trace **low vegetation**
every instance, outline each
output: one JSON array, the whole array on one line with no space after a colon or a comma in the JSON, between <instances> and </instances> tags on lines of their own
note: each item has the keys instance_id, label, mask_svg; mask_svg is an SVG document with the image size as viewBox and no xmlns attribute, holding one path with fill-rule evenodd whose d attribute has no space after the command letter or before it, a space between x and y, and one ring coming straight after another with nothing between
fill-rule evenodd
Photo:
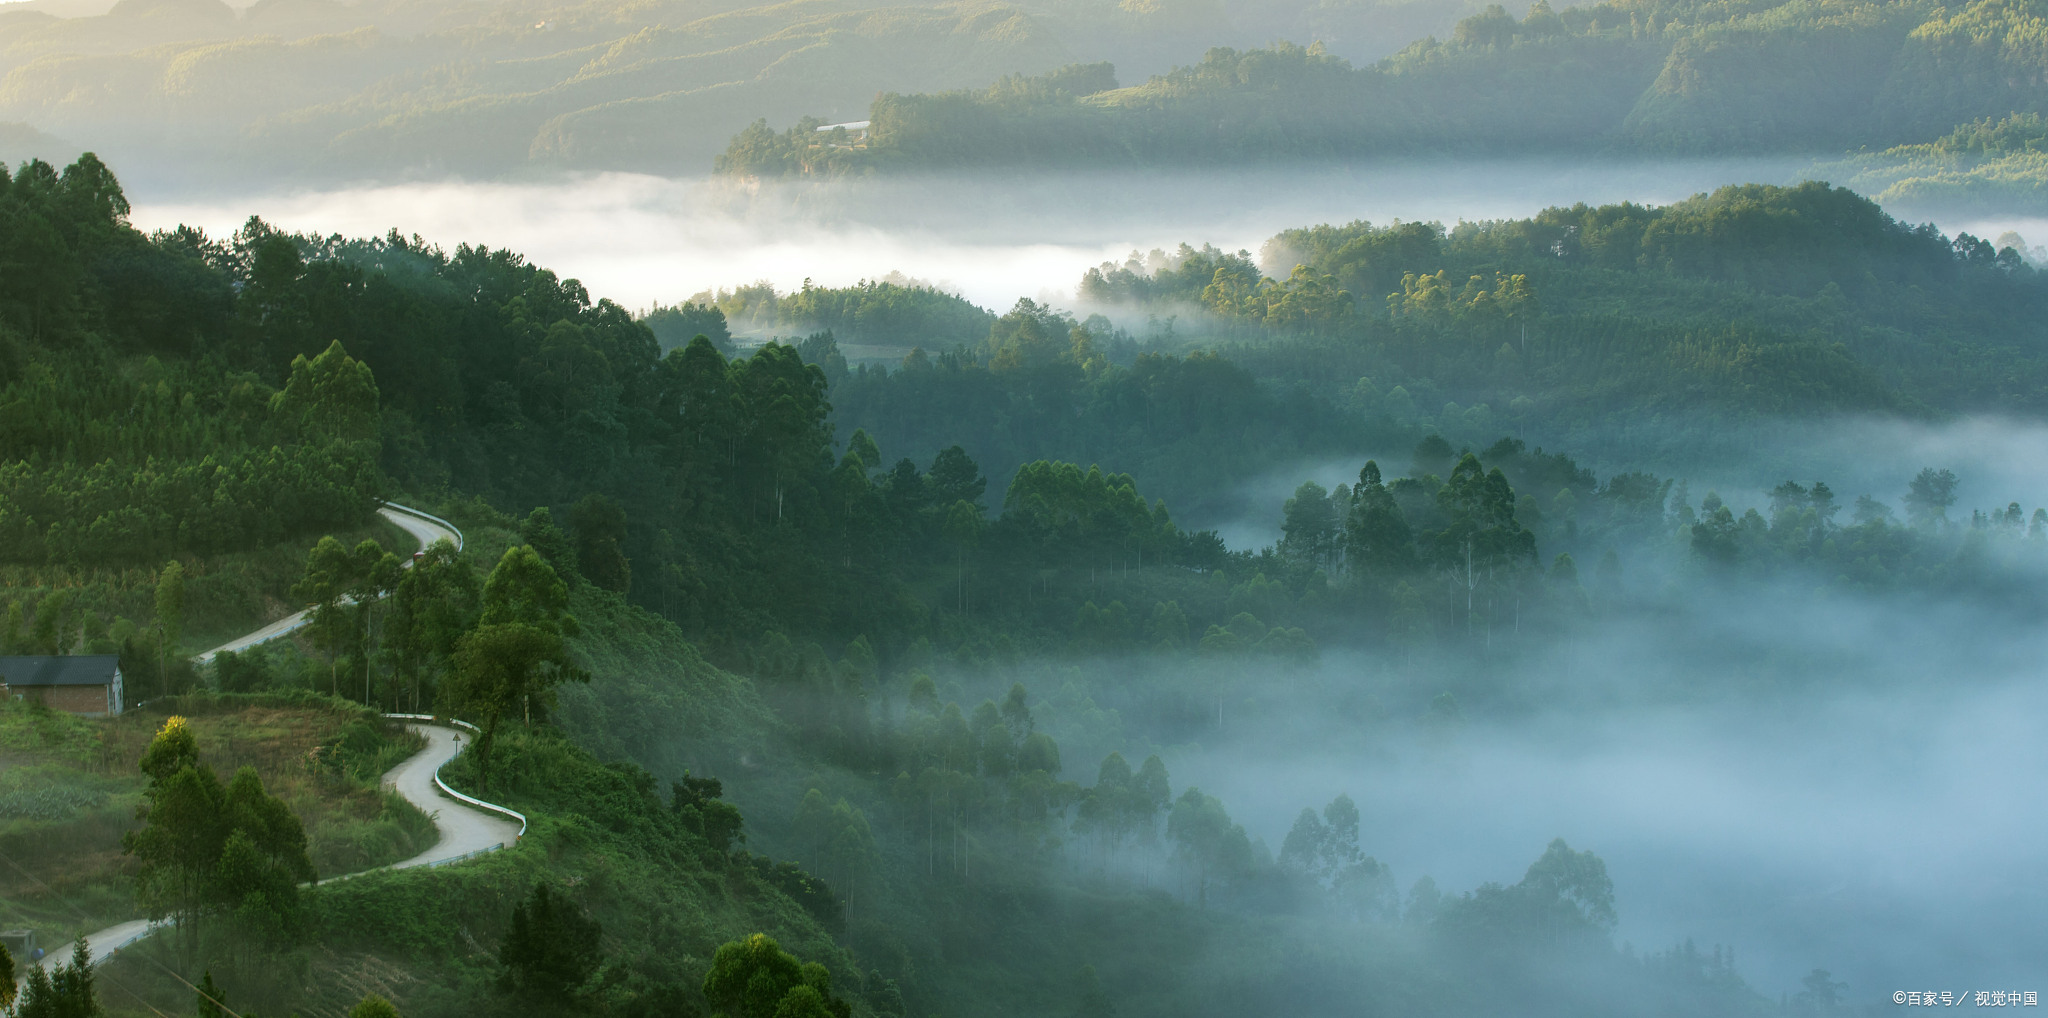
<instances>
[{"instance_id":1,"label":"low vegetation","mask_svg":"<svg viewBox=\"0 0 2048 1018\"><path fill-rule=\"evenodd\" d=\"M248 766L305 827L308 856L319 874L334 875L398 861L430 847L438 836L430 820L415 807L378 786L383 773L419 748L419 739L355 705L313 697L188 696L114 719L82 719L18 701L0 705L0 751L8 759L0 799L0 853L8 863L0 872L0 926L35 929L44 945L63 945L74 935L137 917L136 860L123 849L123 836L140 829L146 779L135 767L169 711L182 714L213 772L226 777Z\"/></svg>"}]
</instances>

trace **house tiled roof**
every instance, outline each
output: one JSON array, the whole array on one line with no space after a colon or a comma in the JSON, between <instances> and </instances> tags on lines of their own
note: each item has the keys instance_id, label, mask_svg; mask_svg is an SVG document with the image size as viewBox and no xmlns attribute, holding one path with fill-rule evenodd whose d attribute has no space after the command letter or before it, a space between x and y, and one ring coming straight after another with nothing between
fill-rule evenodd
<instances>
[{"instance_id":1,"label":"house tiled roof","mask_svg":"<svg viewBox=\"0 0 2048 1018\"><path fill-rule=\"evenodd\" d=\"M114 655L69 655L65 656L0 656L0 680L12 687L83 685L104 685L112 683L118 666L118 657Z\"/></svg>"}]
</instances>

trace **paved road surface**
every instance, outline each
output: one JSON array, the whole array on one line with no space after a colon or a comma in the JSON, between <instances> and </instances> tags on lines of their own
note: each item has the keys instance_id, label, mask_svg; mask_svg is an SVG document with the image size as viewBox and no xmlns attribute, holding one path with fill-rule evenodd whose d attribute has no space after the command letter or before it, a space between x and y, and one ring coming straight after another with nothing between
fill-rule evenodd
<instances>
[{"instance_id":1,"label":"paved road surface","mask_svg":"<svg viewBox=\"0 0 2048 1018\"><path fill-rule=\"evenodd\" d=\"M460 533L441 523L388 504L378 510L379 514L408 532L418 540L421 550L438 540L447 539L460 548L463 542ZM196 663L205 664L224 651L239 652L295 631L308 623L308 611L301 611L193 657Z\"/></svg>"},{"instance_id":2,"label":"paved road surface","mask_svg":"<svg viewBox=\"0 0 2048 1018\"><path fill-rule=\"evenodd\" d=\"M114 951L154 933L157 928L147 920L135 920L87 934L86 938L91 956L96 963ZM72 956L72 943L65 942L39 945L47 952L41 963L46 970L53 970L56 965L69 962ZM17 982L26 982L26 970L24 966L23 974Z\"/></svg>"},{"instance_id":3,"label":"paved road surface","mask_svg":"<svg viewBox=\"0 0 2048 1018\"><path fill-rule=\"evenodd\" d=\"M519 839L520 825L504 817L473 808L440 794L434 782L436 770L470 743L471 733L436 725L412 723L406 727L428 739L428 747L399 765L384 777L385 784L394 786L401 795L434 818L441 839L434 847L410 859L393 864L390 868L403 868L437 864L498 847L510 847Z\"/></svg>"}]
</instances>

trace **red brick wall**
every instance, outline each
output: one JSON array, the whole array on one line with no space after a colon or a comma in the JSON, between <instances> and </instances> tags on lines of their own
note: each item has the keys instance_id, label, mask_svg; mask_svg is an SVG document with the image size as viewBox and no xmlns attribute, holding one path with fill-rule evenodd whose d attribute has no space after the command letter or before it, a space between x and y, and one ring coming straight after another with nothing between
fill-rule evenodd
<instances>
[{"instance_id":1,"label":"red brick wall","mask_svg":"<svg viewBox=\"0 0 2048 1018\"><path fill-rule=\"evenodd\" d=\"M109 708L109 688L103 685L68 685L41 687L14 687L13 692L24 695L27 699L39 701L51 708L77 714L105 714Z\"/></svg>"}]
</instances>

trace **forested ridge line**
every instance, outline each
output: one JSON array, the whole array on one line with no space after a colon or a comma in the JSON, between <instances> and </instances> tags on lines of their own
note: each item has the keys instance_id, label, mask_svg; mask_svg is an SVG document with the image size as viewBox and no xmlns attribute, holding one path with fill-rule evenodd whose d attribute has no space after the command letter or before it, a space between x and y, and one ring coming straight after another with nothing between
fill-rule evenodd
<instances>
[{"instance_id":1,"label":"forested ridge line","mask_svg":"<svg viewBox=\"0 0 2048 1018\"><path fill-rule=\"evenodd\" d=\"M1001 475L1043 454L1082 462L1114 457L1186 518L1239 519L1250 510L1237 478L1257 476L1266 450L1286 446L1305 459L1350 450L1405 450L1432 431L1479 450L1507 433L1625 470L1652 458L1666 471L1752 469L1757 439L1779 428L1811 429L1841 415L1935 422L1973 414L2040 415L2043 279L2014 234L1993 241L1900 221L1854 191L1811 182L1794 187L1732 185L1661 207L1626 203L1553 207L1526 218L1475 222L1324 223L1279 231L1257 253L1186 244L1105 263L1081 275L1072 312L1023 300L985 332L917 333L902 354L865 346L851 363L828 326L797 343L798 353L826 370L836 420L894 447L948 435ZM720 305L692 304L723 335ZM797 333L817 325L795 318L780 326Z\"/></svg>"},{"instance_id":2,"label":"forested ridge line","mask_svg":"<svg viewBox=\"0 0 2048 1018\"><path fill-rule=\"evenodd\" d=\"M1081 295L1107 309L1200 309L1211 346L1183 352L1031 302L930 333L964 336L952 351L912 352L895 371L847 370L827 334L730 358L709 338L663 348L647 323L506 251L436 249L415 237L352 240L281 235L257 219L225 241L184 229L146 237L125 225L118 183L90 156L65 171L26 163L6 191L47 273L12 275L4 358L10 480L0 524L17 532L8 554L39 569L155 570L166 547L204 553L230 533L309 537L367 518L380 490L440 491L505 507L554 506L564 525L549 558L658 611L723 655L729 635L767 628L880 638L950 604L955 624L1054 640L1071 619L995 578L1031 568L1046 546L1037 532L1075 521L1125 566L1244 570L1245 554L1181 527L1151 489L1182 506L1229 488L1280 446L1306 453L1409 446L1433 430L1480 449L1507 430L1557 431L1658 406L1723 420L1773 413L2028 409L2040 396L2023 387L2043 284L2013 252L1895 222L1866 200L1840 189L1737 187L1658 210L1630 205L1553 209L1527 220L1458 226L1350 224L1284 232L1269 244L1270 261L1302 267L1275 280L1246 257L1201 250L1090 271ZM279 475L241 477L217 458L238 448ZM901 304L945 296L885 286L859 292ZM1072 476L1015 471L1050 454L1074 464ZM1015 477L999 506L977 458ZM724 334L722 308L692 303L707 332ZM97 482L95 471L152 485L147 491ZM820 289L797 307L845 306ZM933 448L936 434L957 435L966 447ZM1614 318L1619 303L1651 322Z\"/></svg>"},{"instance_id":3,"label":"forested ridge line","mask_svg":"<svg viewBox=\"0 0 2048 1018\"><path fill-rule=\"evenodd\" d=\"M1198 61L1123 88L1108 64L1076 65L1040 76L1008 76L984 88L879 95L861 137L819 134L826 121L808 117L779 135L764 119L735 136L716 166L723 173L757 176L828 175L1027 166L1184 166L1325 159L1620 152L1655 154L1762 152L1821 154L1926 142L1980 118L2043 113L2040 97L2013 83L2039 76L2038 58L2024 43L2043 23L2036 6L1980 0L1952 9L1925 3L1739 4L1625 0L1555 9L1539 0L1519 19L1498 4L1459 22L1447 39L1427 38L1378 63L1356 67L1317 44L1210 50Z\"/></svg>"}]
</instances>

